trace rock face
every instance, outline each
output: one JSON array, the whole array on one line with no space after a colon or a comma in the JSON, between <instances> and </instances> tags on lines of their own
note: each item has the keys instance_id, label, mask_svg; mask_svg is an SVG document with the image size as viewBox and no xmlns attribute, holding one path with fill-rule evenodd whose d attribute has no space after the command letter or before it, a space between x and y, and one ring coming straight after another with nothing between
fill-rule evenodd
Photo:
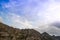
<instances>
[{"instance_id":1,"label":"rock face","mask_svg":"<svg viewBox=\"0 0 60 40\"><path fill-rule=\"evenodd\" d=\"M54 40L56 39L48 34L49 33L44 32L43 34L42 32L43 39L46 40Z\"/></svg>"},{"instance_id":2,"label":"rock face","mask_svg":"<svg viewBox=\"0 0 60 40\"><path fill-rule=\"evenodd\" d=\"M42 38L40 33L33 29L18 29L11 27L9 27L9 26L2 23L0 23L0 40L41 40Z\"/></svg>"},{"instance_id":3,"label":"rock face","mask_svg":"<svg viewBox=\"0 0 60 40\"><path fill-rule=\"evenodd\" d=\"M60 40L60 36L51 36L47 33L46 32L42 33L42 34L37 31L33 29L19 29L11 27L2 23L0 23L0 40Z\"/></svg>"}]
</instances>

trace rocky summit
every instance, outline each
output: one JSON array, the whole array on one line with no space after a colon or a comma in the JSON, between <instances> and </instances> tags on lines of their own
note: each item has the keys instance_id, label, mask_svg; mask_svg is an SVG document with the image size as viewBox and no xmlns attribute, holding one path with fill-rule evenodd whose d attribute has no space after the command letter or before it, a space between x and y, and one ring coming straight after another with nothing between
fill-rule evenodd
<instances>
[{"instance_id":1,"label":"rocky summit","mask_svg":"<svg viewBox=\"0 0 60 40\"><path fill-rule=\"evenodd\" d=\"M0 24L0 40L60 40L60 36L51 36L47 33L46 32L42 33L42 34L37 31L33 29L20 29L14 28L5 24L1 23Z\"/></svg>"}]
</instances>

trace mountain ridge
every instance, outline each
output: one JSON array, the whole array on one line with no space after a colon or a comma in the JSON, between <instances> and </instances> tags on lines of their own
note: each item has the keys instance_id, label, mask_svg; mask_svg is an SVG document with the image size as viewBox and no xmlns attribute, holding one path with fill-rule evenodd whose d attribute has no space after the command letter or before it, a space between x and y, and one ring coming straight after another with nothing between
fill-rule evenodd
<instances>
[{"instance_id":1,"label":"mountain ridge","mask_svg":"<svg viewBox=\"0 0 60 40\"><path fill-rule=\"evenodd\" d=\"M33 29L22 29L14 28L5 24L1 23L0 24L0 40L60 40L60 36L54 36L56 35L52 36L45 32L43 33L42 34L37 31Z\"/></svg>"}]
</instances>

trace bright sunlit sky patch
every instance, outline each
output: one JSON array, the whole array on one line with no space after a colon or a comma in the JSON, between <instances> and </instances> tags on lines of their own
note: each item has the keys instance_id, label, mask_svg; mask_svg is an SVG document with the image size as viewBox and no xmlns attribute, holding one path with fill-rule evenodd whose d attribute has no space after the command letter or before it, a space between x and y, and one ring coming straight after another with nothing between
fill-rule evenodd
<instances>
[{"instance_id":1,"label":"bright sunlit sky patch","mask_svg":"<svg viewBox=\"0 0 60 40\"><path fill-rule=\"evenodd\" d=\"M50 24L56 21L60 21L60 0L0 0L0 20L4 23L11 26L18 28L35 28L36 30L36 27L38 31L43 32L45 31L51 34L53 34L60 35L60 33L55 33L55 29L57 32L60 31L60 28L52 26ZM46 29L47 29L47 30L46 31ZM52 30L54 31L51 31Z\"/></svg>"}]
</instances>

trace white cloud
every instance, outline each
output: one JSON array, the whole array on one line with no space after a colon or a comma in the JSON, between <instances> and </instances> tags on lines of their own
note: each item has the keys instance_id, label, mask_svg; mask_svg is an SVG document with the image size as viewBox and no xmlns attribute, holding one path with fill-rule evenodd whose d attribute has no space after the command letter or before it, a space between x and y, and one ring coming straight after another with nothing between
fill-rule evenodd
<instances>
[{"instance_id":1,"label":"white cloud","mask_svg":"<svg viewBox=\"0 0 60 40\"><path fill-rule=\"evenodd\" d=\"M47 8L44 12L44 14L43 14L45 18L44 19L44 25L42 22L42 27L37 28L38 31L42 32L46 31L44 32L49 32L47 33L54 35L52 34L59 35L60 35L60 28L54 27L55 26L51 26L48 24L55 22L56 21L60 21L60 3L58 3L54 1L55 2L50 3ZM39 24L39 23L38 22L38 24ZM46 24L47 24L47 25L46 26Z\"/></svg>"},{"instance_id":2,"label":"white cloud","mask_svg":"<svg viewBox=\"0 0 60 40\"><path fill-rule=\"evenodd\" d=\"M55 0L48 0L48 2L45 1L45 2L41 0L30 0L28 2L22 2L20 3L20 0L18 0L18 2L10 0L10 2L7 4L4 5L5 8L9 9L9 12L8 13L9 13L9 16L8 16L9 18L12 21L12 26L15 26L19 28L38 28L42 33L43 31L51 32L52 31L52 32L55 32L55 31L60 31L59 29L56 29L55 27L51 27L51 26L49 26L49 25L51 22L54 22L54 21L60 21L60 3L58 3ZM17 14L20 14L21 11L22 9L22 14L25 16L22 16L22 15L17 15ZM54 31L52 31L52 28ZM35 2L36 4L34 4ZM20 8L22 6L22 8ZM40 1L41 1L41 2ZM33 5L32 4L33 4ZM22 5L23 5L23 6ZM14 13L14 14L13 13ZM59 32L58 32L59 33ZM57 34L56 34L57 35Z\"/></svg>"},{"instance_id":3,"label":"white cloud","mask_svg":"<svg viewBox=\"0 0 60 40\"><path fill-rule=\"evenodd\" d=\"M54 2L52 5L51 3L45 13L46 21L51 21L49 22L58 21L60 20L60 3L58 3Z\"/></svg>"},{"instance_id":4,"label":"white cloud","mask_svg":"<svg viewBox=\"0 0 60 40\"><path fill-rule=\"evenodd\" d=\"M46 9L49 3L48 2L47 3L45 2L45 3L43 3L44 2L44 0L43 1L42 0L29 0L25 2L24 1L20 2L20 0L17 0L19 2L13 1L13 0L10 0L10 2L7 4L4 5L4 7L8 8L10 12L12 12L12 13L17 13L17 14L19 13L22 12L23 15L28 18L29 20L36 20L37 19L37 20L42 18L38 18L41 17L41 15L43 16L43 14L41 14L41 11L42 11ZM22 7L20 8L20 7ZM22 4L21 4L22 3ZM27 10L28 9L28 10ZM43 19L43 18L42 19Z\"/></svg>"},{"instance_id":5,"label":"white cloud","mask_svg":"<svg viewBox=\"0 0 60 40\"><path fill-rule=\"evenodd\" d=\"M59 28L52 26L48 28L47 27L47 31L48 33L54 35L52 34L57 35L59 36L60 34L60 28Z\"/></svg>"},{"instance_id":6,"label":"white cloud","mask_svg":"<svg viewBox=\"0 0 60 40\"><path fill-rule=\"evenodd\" d=\"M56 26L52 26L50 24L42 26L47 28L40 29L42 28L34 28L41 33L46 32L50 34L50 35L54 35L59 36L60 34L60 28L54 27Z\"/></svg>"},{"instance_id":7,"label":"white cloud","mask_svg":"<svg viewBox=\"0 0 60 40\"><path fill-rule=\"evenodd\" d=\"M10 18L13 24L12 25L12 26L16 26L16 28L32 28L32 26L31 22L27 20L27 19L15 14L10 14L8 17Z\"/></svg>"}]
</instances>

